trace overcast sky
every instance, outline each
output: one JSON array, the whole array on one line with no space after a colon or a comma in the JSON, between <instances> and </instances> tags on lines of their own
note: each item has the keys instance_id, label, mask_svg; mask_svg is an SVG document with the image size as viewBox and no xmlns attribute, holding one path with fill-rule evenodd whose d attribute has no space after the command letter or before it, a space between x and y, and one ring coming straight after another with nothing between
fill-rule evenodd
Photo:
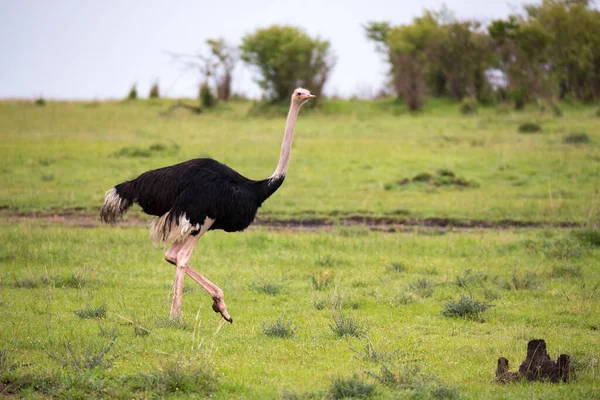
<instances>
[{"instance_id":1,"label":"overcast sky","mask_svg":"<svg viewBox=\"0 0 600 400\"><path fill-rule=\"evenodd\" d=\"M362 26L365 22L388 20L395 24L407 23L427 9L439 10L443 3L460 18L473 18L484 21L505 17L512 12L520 11L522 4L541 1L531 0L320 0L279 1L275 0L202 0L100 0L0 0L0 98L18 97L22 98L99 99L124 97L133 83L137 83L140 95L146 96L153 81L158 80L163 95L171 97L196 96L198 76L191 73L184 74L165 52L193 53L202 50L205 38L223 37L233 44L238 44L244 35L273 24L290 24L302 27L308 34L330 40L337 62L326 88L326 93L345 96L377 91L385 80L386 66L374 49L374 45L366 40ZM234 91L257 97L261 93L255 82L256 72L241 63L236 70L233 83Z\"/></svg>"}]
</instances>

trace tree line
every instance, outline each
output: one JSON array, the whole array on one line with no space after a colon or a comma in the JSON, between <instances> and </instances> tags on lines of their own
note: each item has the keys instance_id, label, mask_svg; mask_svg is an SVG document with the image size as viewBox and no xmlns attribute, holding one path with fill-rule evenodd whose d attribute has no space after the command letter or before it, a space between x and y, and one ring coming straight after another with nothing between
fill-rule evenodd
<instances>
[{"instance_id":1,"label":"tree line","mask_svg":"<svg viewBox=\"0 0 600 400\"><path fill-rule=\"evenodd\" d=\"M450 97L457 100L470 99L486 104L510 100L518 110L528 102L541 99L551 102L568 98L593 102L600 98L600 11L593 8L590 0L543 0L540 4L526 5L522 11L486 24L472 20L458 20L447 7L438 12L426 11L408 24L394 25L386 21L370 21L363 26L366 37L374 43L376 51L384 57L389 66L389 79L385 89L405 101L411 110L420 110L427 96ZM311 37L299 27L276 25L259 29L243 37L240 46L233 46L220 39L207 40L208 54L186 55L173 55L181 64L200 71L202 78L201 97L210 103L211 98L226 101L231 97L232 71L240 59L255 69L258 74L257 82L264 92L266 100L275 103L288 100L289 94L296 86L306 86L320 96L336 60L328 40Z\"/></svg>"}]
</instances>

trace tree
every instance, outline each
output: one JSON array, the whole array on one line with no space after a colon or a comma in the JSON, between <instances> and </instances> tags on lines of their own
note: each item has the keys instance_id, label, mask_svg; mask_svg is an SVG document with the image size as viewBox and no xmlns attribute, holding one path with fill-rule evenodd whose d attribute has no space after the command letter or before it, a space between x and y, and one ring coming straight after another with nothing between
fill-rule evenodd
<instances>
[{"instance_id":1,"label":"tree","mask_svg":"<svg viewBox=\"0 0 600 400\"><path fill-rule=\"evenodd\" d=\"M294 88L298 86L304 86L308 88L320 98L324 86L334 63L334 58L331 53L329 41L312 38L299 28L290 26L281 26L275 25L268 28L257 30L253 33L245 36L240 47L242 60L258 69L261 77L257 80L259 85L266 93L268 98L273 102L287 101Z\"/></svg>"},{"instance_id":2,"label":"tree","mask_svg":"<svg viewBox=\"0 0 600 400\"><path fill-rule=\"evenodd\" d=\"M233 71L239 59L237 48L230 45L222 38L208 39L205 42L209 49L207 56L206 52L200 52L193 55L176 53L169 53L174 60L186 69L195 71L199 74L200 80L200 86L205 85L209 86L212 81L218 100L227 101L230 99L232 92L232 81Z\"/></svg>"},{"instance_id":3,"label":"tree","mask_svg":"<svg viewBox=\"0 0 600 400\"><path fill-rule=\"evenodd\" d=\"M548 44L549 64L550 70L559 92L560 97L563 98L568 94L583 100L592 100L600 98L600 11L591 8L590 1L586 0L544 0L541 5L525 7L529 23L539 26L551 39Z\"/></svg>"},{"instance_id":4,"label":"tree","mask_svg":"<svg viewBox=\"0 0 600 400\"><path fill-rule=\"evenodd\" d=\"M511 16L506 20L494 20L488 28L490 36L494 42L498 56L500 70L504 72L508 80L508 88L515 103L515 108L522 109L527 101L538 94L544 97L549 97L551 92L550 84L547 71L549 58L548 48L551 37L544 31L540 25L533 22L528 22L518 16Z\"/></svg>"}]
</instances>

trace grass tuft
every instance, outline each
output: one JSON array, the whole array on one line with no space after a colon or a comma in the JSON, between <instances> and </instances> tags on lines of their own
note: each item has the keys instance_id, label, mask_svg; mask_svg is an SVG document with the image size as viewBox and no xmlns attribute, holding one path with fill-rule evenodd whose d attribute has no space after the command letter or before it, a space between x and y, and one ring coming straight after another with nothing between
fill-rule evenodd
<instances>
[{"instance_id":1,"label":"grass tuft","mask_svg":"<svg viewBox=\"0 0 600 400\"><path fill-rule=\"evenodd\" d=\"M270 337L287 338L291 337L295 335L296 329L292 325L292 321L286 321L284 317L280 317L273 321L266 321L261 324L262 330L264 334Z\"/></svg>"},{"instance_id":2,"label":"grass tuft","mask_svg":"<svg viewBox=\"0 0 600 400\"><path fill-rule=\"evenodd\" d=\"M580 244L586 245L592 247L600 247L600 229L583 229L579 230L573 231L570 234L578 240Z\"/></svg>"},{"instance_id":3,"label":"grass tuft","mask_svg":"<svg viewBox=\"0 0 600 400\"><path fill-rule=\"evenodd\" d=\"M207 361L181 356L171 360L161 360L159 364L159 371L148 376L146 379L148 387L156 390L164 396L177 394L182 395L208 396L215 391L217 378Z\"/></svg>"},{"instance_id":4,"label":"grass tuft","mask_svg":"<svg viewBox=\"0 0 600 400\"><path fill-rule=\"evenodd\" d=\"M315 290L321 291L327 288L333 281L334 277L334 273L330 269L326 269L318 275L311 275L311 282Z\"/></svg>"},{"instance_id":5,"label":"grass tuft","mask_svg":"<svg viewBox=\"0 0 600 400\"><path fill-rule=\"evenodd\" d=\"M106 315L106 306L103 304L97 307L92 307L88 305L81 309L74 311L77 316L83 319L103 319Z\"/></svg>"},{"instance_id":6,"label":"grass tuft","mask_svg":"<svg viewBox=\"0 0 600 400\"><path fill-rule=\"evenodd\" d=\"M435 290L436 284L432 281L426 278L419 278L412 281L408 284L408 288L414 292L414 293L423 298L427 298L432 296Z\"/></svg>"},{"instance_id":7,"label":"grass tuft","mask_svg":"<svg viewBox=\"0 0 600 400\"><path fill-rule=\"evenodd\" d=\"M266 294L271 296L275 296L280 294L283 290L284 286L282 283L264 282L256 282L250 285L250 287L253 290L257 292Z\"/></svg>"},{"instance_id":8,"label":"grass tuft","mask_svg":"<svg viewBox=\"0 0 600 400\"><path fill-rule=\"evenodd\" d=\"M445 304L442 311L442 315L449 317L456 317L468 319L476 318L492 306L490 303L482 302L475 299L469 296L462 296L458 301L450 301Z\"/></svg>"},{"instance_id":9,"label":"grass tuft","mask_svg":"<svg viewBox=\"0 0 600 400\"><path fill-rule=\"evenodd\" d=\"M362 325L362 323L349 313L345 313L339 310L334 310L332 315L334 323L329 326L333 333L341 337L349 336L360 337L364 336L367 332L368 329Z\"/></svg>"},{"instance_id":10,"label":"grass tuft","mask_svg":"<svg viewBox=\"0 0 600 400\"><path fill-rule=\"evenodd\" d=\"M330 398L335 400L346 399L362 399L371 398L375 393L375 384L365 382L361 377L356 374L349 378L333 377L329 393Z\"/></svg>"},{"instance_id":11,"label":"grass tuft","mask_svg":"<svg viewBox=\"0 0 600 400\"><path fill-rule=\"evenodd\" d=\"M518 127L518 131L521 133L537 133L541 131L541 127L538 123L532 122L526 122L522 124Z\"/></svg>"},{"instance_id":12,"label":"grass tuft","mask_svg":"<svg viewBox=\"0 0 600 400\"><path fill-rule=\"evenodd\" d=\"M405 264L396 262L392 262L389 268L390 273L391 272L398 273L404 272L406 269L407 268Z\"/></svg>"},{"instance_id":13,"label":"grass tuft","mask_svg":"<svg viewBox=\"0 0 600 400\"><path fill-rule=\"evenodd\" d=\"M159 328L163 328L175 330L191 331L193 330L193 326L185 322L180 318L171 319L167 317L157 316L155 322L155 327Z\"/></svg>"},{"instance_id":14,"label":"grass tuft","mask_svg":"<svg viewBox=\"0 0 600 400\"><path fill-rule=\"evenodd\" d=\"M114 335L109 343L105 346L99 349L89 343L83 350L76 351L69 342L63 342L64 350L60 352L53 352L47 351L48 356L62 366L78 370L107 369L111 367L114 360L117 356L107 357L107 355L112 348L115 342L117 336Z\"/></svg>"},{"instance_id":15,"label":"grass tuft","mask_svg":"<svg viewBox=\"0 0 600 400\"><path fill-rule=\"evenodd\" d=\"M573 144L586 144L591 142L591 140L588 134L586 133L581 132L579 133L571 133L564 137L563 141L564 143Z\"/></svg>"}]
</instances>

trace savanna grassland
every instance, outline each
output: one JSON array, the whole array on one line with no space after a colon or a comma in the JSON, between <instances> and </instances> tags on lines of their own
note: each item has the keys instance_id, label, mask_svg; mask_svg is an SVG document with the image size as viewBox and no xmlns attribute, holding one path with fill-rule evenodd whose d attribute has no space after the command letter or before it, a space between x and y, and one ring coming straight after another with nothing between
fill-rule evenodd
<instances>
[{"instance_id":1,"label":"savanna grassland","mask_svg":"<svg viewBox=\"0 0 600 400\"><path fill-rule=\"evenodd\" d=\"M164 249L151 246L147 233L148 219L136 209L117 227L99 226L97 212L108 189L147 170L198 157L214 157L251 178L269 177L277 164L285 115L249 116L250 102L235 102L199 116L180 109L165 113L173 102L165 100L127 102L49 102L41 108L24 102L0 101L0 396L36 398L190 398L243 399L400 398L465 399L498 398L588 399L600 397L598 366L600 355L600 236L599 227L600 121L595 107L563 104L560 118L533 108L517 113L502 107L480 108L477 114L462 116L456 103L435 101L415 115L391 101L331 101L318 110L303 109L297 125L289 174L283 187L259 210L259 223L242 233L211 232L201 239L190 264L221 287L235 323L226 325L211 309L211 299L193 281L186 281L182 321L168 321L174 268L163 260ZM575 380L569 383L517 383L502 386L493 381L498 357L505 356L514 371L524 359L528 339L545 338L552 358L563 352L573 356ZM523 123L539 124L540 132L518 132Z\"/></svg>"}]
</instances>

